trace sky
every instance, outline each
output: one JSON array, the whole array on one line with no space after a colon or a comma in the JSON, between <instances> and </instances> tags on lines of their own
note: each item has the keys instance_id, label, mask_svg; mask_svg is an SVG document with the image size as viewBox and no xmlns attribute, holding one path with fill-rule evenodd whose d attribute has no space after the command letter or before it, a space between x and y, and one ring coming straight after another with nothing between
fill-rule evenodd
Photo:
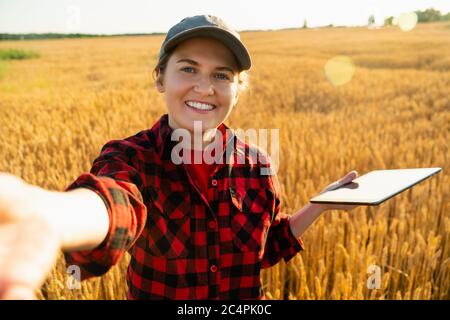
<instances>
[{"instance_id":1,"label":"sky","mask_svg":"<svg viewBox=\"0 0 450 320\"><path fill-rule=\"evenodd\" d=\"M227 0L223 1L207 0L185 0L181 1L169 0L128 0L124 1L114 0L0 0L0 33L79 33L102 34L167 32L170 27L185 17L200 14L210 14L219 16L238 31L263 29L261 30L302 27L305 18L309 27L325 26L330 24L337 25L356 26L367 25L368 17L373 13L377 23L382 23L386 17L432 7L444 13L450 12L450 0L432 0L425 1L409 0L323 0L304 1L294 0Z\"/></svg>"}]
</instances>

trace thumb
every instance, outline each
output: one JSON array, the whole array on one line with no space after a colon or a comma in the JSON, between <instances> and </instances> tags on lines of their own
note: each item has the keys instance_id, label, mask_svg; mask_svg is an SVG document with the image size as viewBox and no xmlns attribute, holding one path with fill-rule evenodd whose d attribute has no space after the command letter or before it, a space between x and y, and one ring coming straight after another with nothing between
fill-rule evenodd
<instances>
[{"instance_id":1,"label":"thumb","mask_svg":"<svg viewBox=\"0 0 450 320\"><path fill-rule=\"evenodd\" d=\"M332 190L337 188L352 181L353 180L357 177L358 177L358 174L356 170L353 170L348 173L343 177L342 178L337 180L328 186L318 194L321 194L329 190Z\"/></svg>"},{"instance_id":2,"label":"thumb","mask_svg":"<svg viewBox=\"0 0 450 320\"><path fill-rule=\"evenodd\" d=\"M353 170L348 173L342 178L339 180L339 184L345 184L352 181L353 180L358 177L358 174L356 170Z\"/></svg>"}]
</instances>

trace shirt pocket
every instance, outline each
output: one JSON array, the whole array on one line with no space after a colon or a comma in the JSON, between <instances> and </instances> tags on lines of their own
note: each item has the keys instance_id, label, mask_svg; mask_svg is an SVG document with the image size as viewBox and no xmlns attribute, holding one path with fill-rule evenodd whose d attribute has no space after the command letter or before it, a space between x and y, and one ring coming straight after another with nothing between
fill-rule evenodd
<instances>
[{"instance_id":1,"label":"shirt pocket","mask_svg":"<svg viewBox=\"0 0 450 320\"><path fill-rule=\"evenodd\" d=\"M191 218L192 206L189 192L185 191L173 191L166 196L159 194L155 191L151 192L151 200L148 207L147 222L146 226L148 231L148 250L152 255L168 259L173 259L187 257L189 253L191 236Z\"/></svg>"},{"instance_id":2,"label":"shirt pocket","mask_svg":"<svg viewBox=\"0 0 450 320\"><path fill-rule=\"evenodd\" d=\"M261 252L264 247L270 225L271 214L268 208L267 194L268 190L262 188L258 189L249 189L238 187L229 187L232 205L233 204L230 217L230 223L234 247L239 251L248 251Z\"/></svg>"}]
</instances>

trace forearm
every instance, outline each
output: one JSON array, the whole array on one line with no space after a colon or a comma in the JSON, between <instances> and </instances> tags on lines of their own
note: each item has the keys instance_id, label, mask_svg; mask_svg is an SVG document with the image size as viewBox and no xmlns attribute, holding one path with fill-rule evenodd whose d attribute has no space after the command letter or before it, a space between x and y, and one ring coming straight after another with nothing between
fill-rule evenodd
<instances>
[{"instance_id":1,"label":"forearm","mask_svg":"<svg viewBox=\"0 0 450 320\"><path fill-rule=\"evenodd\" d=\"M319 204L314 204L310 203L291 216L289 221L291 230L295 237L300 237L306 230L321 214L326 209Z\"/></svg>"},{"instance_id":2,"label":"forearm","mask_svg":"<svg viewBox=\"0 0 450 320\"><path fill-rule=\"evenodd\" d=\"M34 201L36 204L36 213L45 218L56 230L60 237L63 251L73 251L93 249L102 243L108 233L109 223L109 216L105 205L102 199L92 190L85 188L79 188L66 192L50 191L35 186L31 186L34 190Z\"/></svg>"}]
</instances>

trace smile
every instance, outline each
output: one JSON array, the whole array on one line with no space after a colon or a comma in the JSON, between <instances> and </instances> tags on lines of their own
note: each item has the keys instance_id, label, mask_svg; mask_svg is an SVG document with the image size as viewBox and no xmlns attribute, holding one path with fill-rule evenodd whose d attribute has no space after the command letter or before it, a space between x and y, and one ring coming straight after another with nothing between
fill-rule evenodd
<instances>
[{"instance_id":1,"label":"smile","mask_svg":"<svg viewBox=\"0 0 450 320\"><path fill-rule=\"evenodd\" d=\"M201 111L210 111L216 108L216 106L212 104L202 102L192 101L185 101L185 104L189 107L196 110Z\"/></svg>"}]
</instances>

